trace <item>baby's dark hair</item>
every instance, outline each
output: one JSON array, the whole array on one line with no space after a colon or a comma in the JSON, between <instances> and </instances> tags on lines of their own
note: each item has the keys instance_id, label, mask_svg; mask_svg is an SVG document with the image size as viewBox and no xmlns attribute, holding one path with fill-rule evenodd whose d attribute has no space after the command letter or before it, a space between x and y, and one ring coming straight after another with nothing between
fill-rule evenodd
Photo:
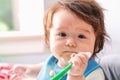
<instances>
[{"instance_id":1,"label":"baby's dark hair","mask_svg":"<svg viewBox=\"0 0 120 80\"><path fill-rule=\"evenodd\" d=\"M46 11L44 18L44 22L45 36L45 40L47 44L49 42L47 42L49 39L49 30L52 26L52 20L55 12L62 8L68 9L73 13L75 14L89 24L93 26L91 27L93 27L96 38L94 48L93 56L97 55L95 54L102 50L105 42L105 39L108 39L105 37L108 37L105 29L104 20L103 8L94 0L60 0L57 2L51 7Z\"/></svg>"}]
</instances>

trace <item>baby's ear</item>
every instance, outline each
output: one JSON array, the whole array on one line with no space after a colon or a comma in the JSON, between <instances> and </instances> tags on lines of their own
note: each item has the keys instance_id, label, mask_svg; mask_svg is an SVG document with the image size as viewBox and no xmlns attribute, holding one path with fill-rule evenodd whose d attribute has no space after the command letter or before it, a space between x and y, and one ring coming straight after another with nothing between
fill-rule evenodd
<instances>
[{"instance_id":1,"label":"baby's ear","mask_svg":"<svg viewBox=\"0 0 120 80\"><path fill-rule=\"evenodd\" d=\"M86 52L86 54L88 57L89 59L92 55L92 53L91 52Z\"/></svg>"}]
</instances>

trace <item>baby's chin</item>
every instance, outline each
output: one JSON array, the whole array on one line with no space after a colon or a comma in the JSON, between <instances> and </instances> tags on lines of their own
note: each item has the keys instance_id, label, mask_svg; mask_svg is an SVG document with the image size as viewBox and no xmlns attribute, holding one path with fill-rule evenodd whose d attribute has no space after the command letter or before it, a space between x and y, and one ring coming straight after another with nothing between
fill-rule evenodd
<instances>
[{"instance_id":1,"label":"baby's chin","mask_svg":"<svg viewBox=\"0 0 120 80\"><path fill-rule=\"evenodd\" d=\"M65 67L66 66L69 64L69 61L71 57L70 56L72 55L68 54L64 54L60 56L59 61L61 65Z\"/></svg>"},{"instance_id":2,"label":"baby's chin","mask_svg":"<svg viewBox=\"0 0 120 80\"><path fill-rule=\"evenodd\" d=\"M69 53L64 53L61 55L61 59L62 58L67 62L70 60L71 56L71 54Z\"/></svg>"},{"instance_id":3,"label":"baby's chin","mask_svg":"<svg viewBox=\"0 0 120 80\"><path fill-rule=\"evenodd\" d=\"M60 59L59 59L58 63L57 63L59 67L63 68L67 66L69 63L70 62L66 61L62 58Z\"/></svg>"}]
</instances>

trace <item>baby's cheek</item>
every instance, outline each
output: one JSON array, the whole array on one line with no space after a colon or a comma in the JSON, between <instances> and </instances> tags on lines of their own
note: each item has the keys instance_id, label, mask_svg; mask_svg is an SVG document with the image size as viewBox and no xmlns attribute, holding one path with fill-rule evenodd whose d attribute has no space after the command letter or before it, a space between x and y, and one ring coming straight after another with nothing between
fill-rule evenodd
<instances>
[{"instance_id":1,"label":"baby's cheek","mask_svg":"<svg viewBox=\"0 0 120 80\"><path fill-rule=\"evenodd\" d=\"M71 57L69 56L72 56L68 53L61 53L61 57L64 58L65 61L69 61Z\"/></svg>"}]
</instances>

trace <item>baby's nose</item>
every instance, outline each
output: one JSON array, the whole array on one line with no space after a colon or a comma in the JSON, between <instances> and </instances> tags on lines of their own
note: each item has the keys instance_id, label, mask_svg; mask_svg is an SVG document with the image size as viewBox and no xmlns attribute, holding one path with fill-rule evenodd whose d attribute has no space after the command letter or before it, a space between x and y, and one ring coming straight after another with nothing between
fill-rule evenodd
<instances>
[{"instance_id":1,"label":"baby's nose","mask_svg":"<svg viewBox=\"0 0 120 80\"><path fill-rule=\"evenodd\" d=\"M67 38L66 45L67 46L72 47L76 47L77 46L76 42L74 38L69 38L68 40Z\"/></svg>"}]
</instances>

